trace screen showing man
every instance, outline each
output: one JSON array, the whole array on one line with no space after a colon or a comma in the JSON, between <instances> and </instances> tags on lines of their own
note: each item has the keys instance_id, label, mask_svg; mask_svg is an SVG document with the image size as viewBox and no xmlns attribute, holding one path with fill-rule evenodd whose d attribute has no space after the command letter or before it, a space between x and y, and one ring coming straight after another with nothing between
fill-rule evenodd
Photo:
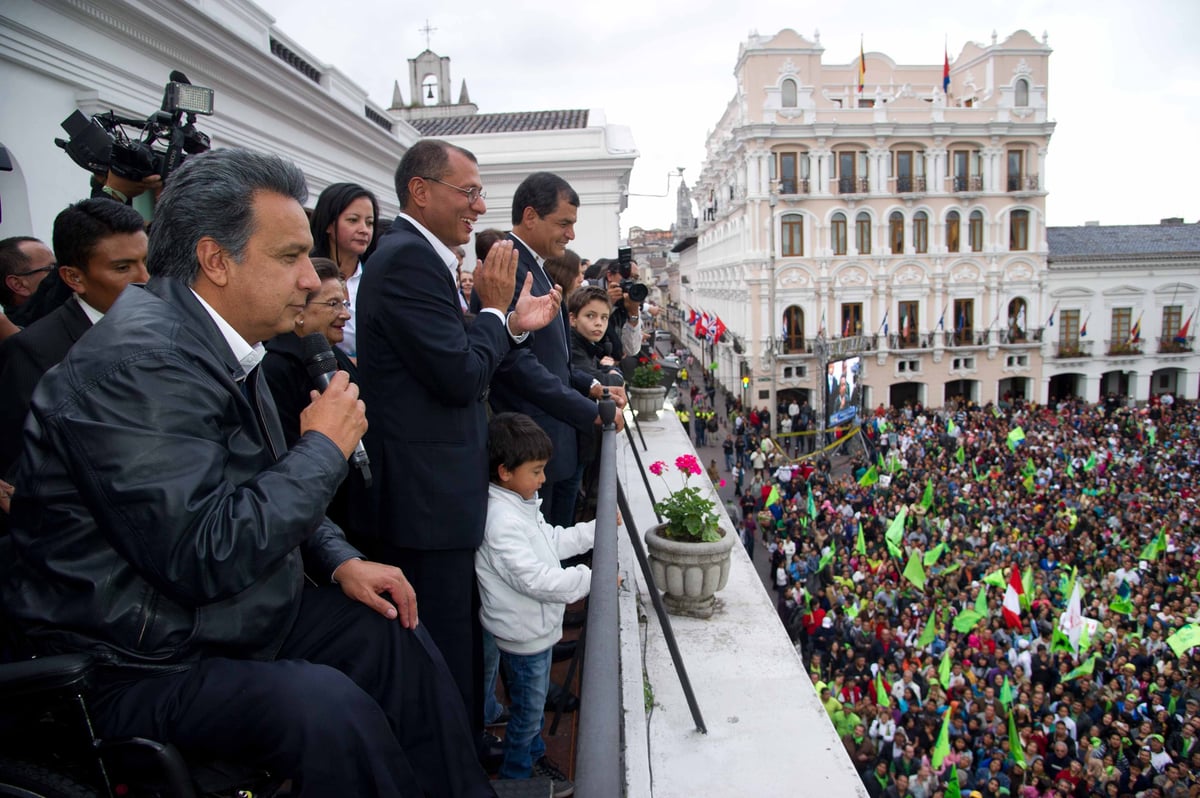
<instances>
[{"instance_id":1,"label":"screen showing man","mask_svg":"<svg viewBox=\"0 0 1200 798\"><path fill-rule=\"evenodd\" d=\"M827 369L826 413L828 426L836 426L851 421L857 416L859 400L859 381L861 369L861 357L853 357L829 363Z\"/></svg>"}]
</instances>

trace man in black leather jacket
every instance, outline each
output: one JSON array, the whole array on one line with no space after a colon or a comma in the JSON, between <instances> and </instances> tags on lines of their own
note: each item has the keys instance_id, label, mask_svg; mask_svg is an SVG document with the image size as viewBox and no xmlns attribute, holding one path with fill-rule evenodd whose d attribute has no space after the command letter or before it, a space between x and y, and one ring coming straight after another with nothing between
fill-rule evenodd
<instances>
[{"instance_id":1,"label":"man in black leather jacket","mask_svg":"<svg viewBox=\"0 0 1200 798\"><path fill-rule=\"evenodd\" d=\"M366 428L363 404L344 372L301 415L301 438L287 450L271 396L258 368L264 339L289 331L309 292L319 284L308 255L312 242L302 204L307 189L297 167L274 156L226 149L192 157L173 177L157 208L149 249L151 282L131 288L34 391L23 455L16 466L11 545L0 557L5 608L42 652L91 651L103 665L92 705L97 732L104 737L150 737L226 759L250 760L292 778L298 795L494 795L476 757L465 713L441 655L418 623L415 594L398 568L366 561L322 514L347 470L347 458Z\"/></svg>"}]
</instances>

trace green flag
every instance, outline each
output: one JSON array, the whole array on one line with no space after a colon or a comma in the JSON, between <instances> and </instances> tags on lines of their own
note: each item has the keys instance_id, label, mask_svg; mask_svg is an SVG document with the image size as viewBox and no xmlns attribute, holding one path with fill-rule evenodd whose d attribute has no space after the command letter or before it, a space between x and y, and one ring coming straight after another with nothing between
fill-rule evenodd
<instances>
[{"instance_id":1,"label":"green flag","mask_svg":"<svg viewBox=\"0 0 1200 798\"><path fill-rule=\"evenodd\" d=\"M938 545L924 554L923 563L926 567L929 567L936 564L946 549L946 545L944 542Z\"/></svg>"},{"instance_id":2,"label":"green flag","mask_svg":"<svg viewBox=\"0 0 1200 798\"><path fill-rule=\"evenodd\" d=\"M987 478L987 474L980 475L974 461L972 461L972 473L976 481L979 482L985 481Z\"/></svg>"},{"instance_id":3,"label":"green flag","mask_svg":"<svg viewBox=\"0 0 1200 798\"><path fill-rule=\"evenodd\" d=\"M995 586L1003 590L1007 587L1008 582L1003 569L998 569L984 576L982 581L986 584Z\"/></svg>"},{"instance_id":4,"label":"green flag","mask_svg":"<svg viewBox=\"0 0 1200 798\"><path fill-rule=\"evenodd\" d=\"M852 605L845 607L845 614L849 619L853 620L860 614L861 610L857 601Z\"/></svg>"},{"instance_id":5,"label":"green flag","mask_svg":"<svg viewBox=\"0 0 1200 798\"><path fill-rule=\"evenodd\" d=\"M860 555L866 555L867 552L863 528L860 521L858 524L858 530L855 551Z\"/></svg>"},{"instance_id":6,"label":"green flag","mask_svg":"<svg viewBox=\"0 0 1200 798\"><path fill-rule=\"evenodd\" d=\"M940 661L938 671L939 680L944 690L949 688L952 671L952 657L950 653L952 649L948 648L943 654Z\"/></svg>"},{"instance_id":7,"label":"green flag","mask_svg":"<svg viewBox=\"0 0 1200 798\"><path fill-rule=\"evenodd\" d=\"M1032 475L1036 473L1036 467L1031 458L1027 458L1026 464L1023 467L1021 473L1026 476Z\"/></svg>"},{"instance_id":8,"label":"green flag","mask_svg":"<svg viewBox=\"0 0 1200 798\"><path fill-rule=\"evenodd\" d=\"M902 506L896 518L890 523L884 537L898 548L903 539L903 533L907 510L907 506Z\"/></svg>"},{"instance_id":9,"label":"green flag","mask_svg":"<svg viewBox=\"0 0 1200 798\"><path fill-rule=\"evenodd\" d=\"M1092 675L1096 659L1100 655L1093 655L1080 665L1071 671L1063 677L1062 681L1070 681L1085 675Z\"/></svg>"},{"instance_id":10,"label":"green flag","mask_svg":"<svg viewBox=\"0 0 1200 798\"><path fill-rule=\"evenodd\" d=\"M1005 676L1000 693L999 698L1002 705L1011 710L1014 699L1014 697L1010 681L1007 676Z\"/></svg>"},{"instance_id":11,"label":"green flag","mask_svg":"<svg viewBox=\"0 0 1200 798\"><path fill-rule=\"evenodd\" d=\"M922 649L932 643L936 638L936 627L934 615L931 613L920 636L917 641L917 647Z\"/></svg>"},{"instance_id":12,"label":"green flag","mask_svg":"<svg viewBox=\"0 0 1200 798\"><path fill-rule=\"evenodd\" d=\"M891 705L889 694L884 685L882 679L882 671L876 673L875 679L876 699L877 706L890 707Z\"/></svg>"},{"instance_id":13,"label":"green flag","mask_svg":"<svg viewBox=\"0 0 1200 798\"><path fill-rule=\"evenodd\" d=\"M1022 483L1024 487L1028 493L1033 493L1035 490L1035 483L1033 475L1027 475L1024 479Z\"/></svg>"},{"instance_id":14,"label":"green flag","mask_svg":"<svg viewBox=\"0 0 1200 798\"><path fill-rule=\"evenodd\" d=\"M1127 616L1134 616L1135 608L1130 598L1118 595L1110 601L1109 608L1113 612Z\"/></svg>"},{"instance_id":15,"label":"green flag","mask_svg":"<svg viewBox=\"0 0 1200 798\"><path fill-rule=\"evenodd\" d=\"M922 553L918 550L914 549L910 555L908 562L902 575L921 591L925 590L925 572L922 563Z\"/></svg>"},{"instance_id":16,"label":"green flag","mask_svg":"<svg viewBox=\"0 0 1200 798\"><path fill-rule=\"evenodd\" d=\"M1032 566L1027 566L1022 575L1023 592L1020 598L1023 608L1027 610L1031 609L1031 605L1034 589L1034 583Z\"/></svg>"},{"instance_id":17,"label":"green flag","mask_svg":"<svg viewBox=\"0 0 1200 798\"><path fill-rule=\"evenodd\" d=\"M1026 768L1026 762L1022 745L1017 730L1014 713L1010 710L1008 714L1008 733L1011 753L1015 763L1023 768L1022 769Z\"/></svg>"},{"instance_id":18,"label":"green flag","mask_svg":"<svg viewBox=\"0 0 1200 798\"><path fill-rule=\"evenodd\" d=\"M1015 452L1018 445L1024 441L1025 435L1022 428L1018 426L1013 429L1008 433L1007 440L1007 444L1010 449L1010 451Z\"/></svg>"},{"instance_id":19,"label":"green flag","mask_svg":"<svg viewBox=\"0 0 1200 798\"><path fill-rule=\"evenodd\" d=\"M959 783L957 767L951 767L951 772L944 791L944 798L962 798L961 788Z\"/></svg>"},{"instance_id":20,"label":"green flag","mask_svg":"<svg viewBox=\"0 0 1200 798\"><path fill-rule=\"evenodd\" d=\"M1148 432L1149 446L1156 446L1156 435L1157 435L1155 427L1149 427Z\"/></svg>"},{"instance_id":21,"label":"green flag","mask_svg":"<svg viewBox=\"0 0 1200 798\"><path fill-rule=\"evenodd\" d=\"M899 546L895 544L891 539L886 540L886 545L890 556L897 560L903 559L903 552Z\"/></svg>"},{"instance_id":22,"label":"green flag","mask_svg":"<svg viewBox=\"0 0 1200 798\"><path fill-rule=\"evenodd\" d=\"M943 715L943 722L936 742L933 748L931 762L933 769L936 770L941 767L943 762L950 752L949 737L949 724L951 712L948 709Z\"/></svg>"},{"instance_id":23,"label":"green flag","mask_svg":"<svg viewBox=\"0 0 1200 798\"><path fill-rule=\"evenodd\" d=\"M778 504L782 501L777 486L772 485L771 489L766 500L765 505L768 508L775 504Z\"/></svg>"},{"instance_id":24,"label":"green flag","mask_svg":"<svg viewBox=\"0 0 1200 798\"><path fill-rule=\"evenodd\" d=\"M858 480L858 484L863 487L869 487L878 483L879 479L878 471L876 466L872 464Z\"/></svg>"},{"instance_id":25,"label":"green flag","mask_svg":"<svg viewBox=\"0 0 1200 798\"><path fill-rule=\"evenodd\" d=\"M1166 641L1178 658L1182 658L1191 648L1200 645L1200 625L1194 624L1188 624L1180 629L1169 637Z\"/></svg>"},{"instance_id":26,"label":"green flag","mask_svg":"<svg viewBox=\"0 0 1200 798\"><path fill-rule=\"evenodd\" d=\"M810 518L814 520L816 519L817 511L811 488L811 483L807 487L807 511Z\"/></svg>"},{"instance_id":27,"label":"green flag","mask_svg":"<svg viewBox=\"0 0 1200 798\"><path fill-rule=\"evenodd\" d=\"M956 451L955 455L955 459L960 465L965 463L965 452L964 448L960 445Z\"/></svg>"},{"instance_id":28,"label":"green flag","mask_svg":"<svg viewBox=\"0 0 1200 798\"><path fill-rule=\"evenodd\" d=\"M1096 457L1093 451L1089 456L1085 462L1083 467L1085 472L1089 472L1096 467Z\"/></svg>"},{"instance_id":29,"label":"green flag","mask_svg":"<svg viewBox=\"0 0 1200 798\"><path fill-rule=\"evenodd\" d=\"M836 538L830 538L830 544L828 552L824 554L820 557L818 569L819 571L823 571L832 561L835 555L836 547Z\"/></svg>"},{"instance_id":30,"label":"green flag","mask_svg":"<svg viewBox=\"0 0 1200 798\"><path fill-rule=\"evenodd\" d=\"M972 609L964 609L955 618L953 622L953 628L961 634L965 634L971 631L985 616Z\"/></svg>"},{"instance_id":31,"label":"green flag","mask_svg":"<svg viewBox=\"0 0 1200 798\"><path fill-rule=\"evenodd\" d=\"M920 504L921 508L927 511L932 506L934 498L934 488L932 480L928 480Z\"/></svg>"},{"instance_id":32,"label":"green flag","mask_svg":"<svg viewBox=\"0 0 1200 798\"><path fill-rule=\"evenodd\" d=\"M980 586L979 594L978 594L975 605L975 612L979 614L982 618L988 616L988 609L987 586L985 584Z\"/></svg>"},{"instance_id":33,"label":"green flag","mask_svg":"<svg viewBox=\"0 0 1200 798\"><path fill-rule=\"evenodd\" d=\"M886 419L880 418L877 423L877 428L878 432L882 433L887 431L889 427L888 423Z\"/></svg>"},{"instance_id":34,"label":"green flag","mask_svg":"<svg viewBox=\"0 0 1200 798\"><path fill-rule=\"evenodd\" d=\"M946 433L949 435L954 435L956 428L952 418L947 418Z\"/></svg>"}]
</instances>

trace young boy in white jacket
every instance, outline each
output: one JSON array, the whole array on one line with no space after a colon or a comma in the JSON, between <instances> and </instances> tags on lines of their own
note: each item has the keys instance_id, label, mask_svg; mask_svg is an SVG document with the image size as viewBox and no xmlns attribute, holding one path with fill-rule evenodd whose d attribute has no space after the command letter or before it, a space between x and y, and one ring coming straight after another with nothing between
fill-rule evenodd
<instances>
[{"instance_id":1,"label":"young boy in white jacket","mask_svg":"<svg viewBox=\"0 0 1200 798\"><path fill-rule=\"evenodd\" d=\"M559 561L591 550L594 540L594 521L567 528L550 526L541 516L537 492L545 480L544 469L553 449L549 437L529 416L517 413L500 413L489 423L489 497L484 539L475 556L481 603L480 617L483 628L494 637L507 675L511 717L506 728L500 777L512 780L546 775L554 781L556 798L573 794L573 786L545 756L545 745L541 733L554 644L561 638L565 605L589 595L591 572L585 564L563 569Z\"/></svg>"}]
</instances>

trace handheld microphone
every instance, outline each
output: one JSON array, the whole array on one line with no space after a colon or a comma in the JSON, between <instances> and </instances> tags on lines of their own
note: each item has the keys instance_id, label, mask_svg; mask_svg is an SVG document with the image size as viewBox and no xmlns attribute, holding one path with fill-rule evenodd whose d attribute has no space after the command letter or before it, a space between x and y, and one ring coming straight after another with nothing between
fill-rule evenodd
<instances>
[{"instance_id":1,"label":"handheld microphone","mask_svg":"<svg viewBox=\"0 0 1200 798\"><path fill-rule=\"evenodd\" d=\"M337 370L337 361L327 339L320 333L311 333L303 337L304 360L308 374L315 384L319 392L323 393L329 386L332 376ZM350 458L351 463L359 469L365 484L369 487L372 482L368 456L360 439L356 445Z\"/></svg>"}]
</instances>

